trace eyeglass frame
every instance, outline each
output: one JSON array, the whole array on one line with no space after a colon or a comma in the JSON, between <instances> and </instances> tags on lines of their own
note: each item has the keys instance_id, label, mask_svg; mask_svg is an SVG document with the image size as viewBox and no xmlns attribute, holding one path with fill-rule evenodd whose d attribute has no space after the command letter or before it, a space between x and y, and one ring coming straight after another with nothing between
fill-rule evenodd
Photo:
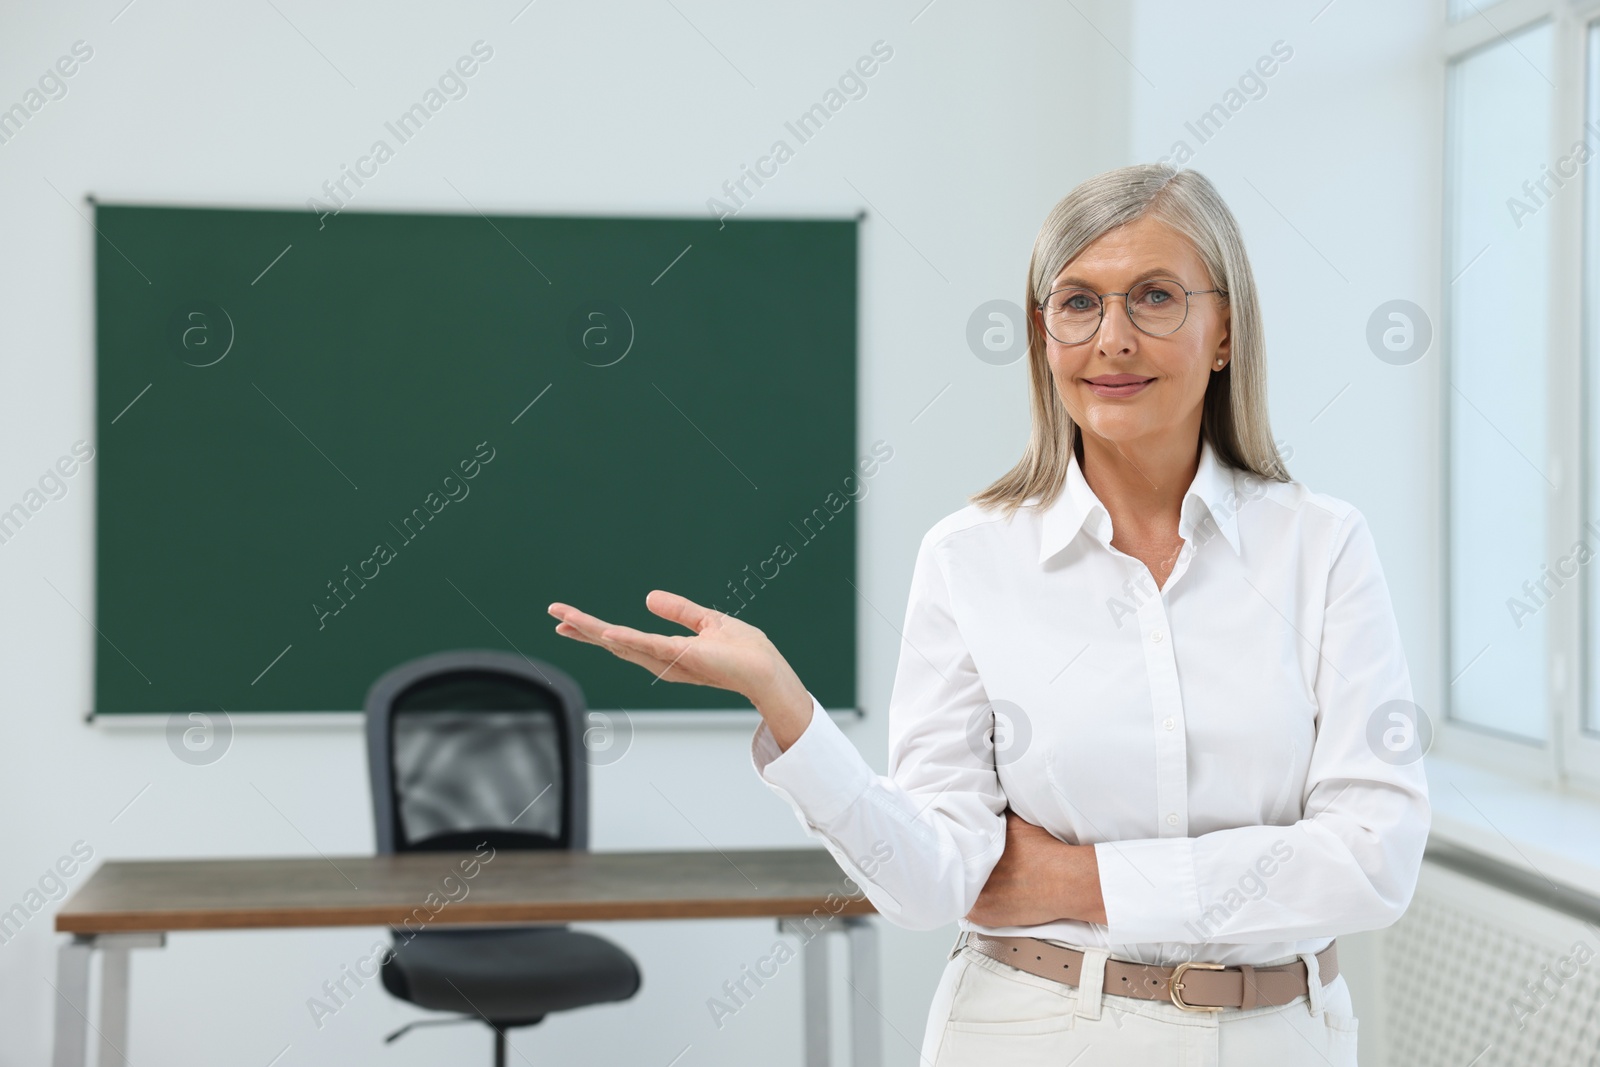
<instances>
[{"instance_id":1,"label":"eyeglass frame","mask_svg":"<svg viewBox=\"0 0 1600 1067\"><path fill-rule=\"evenodd\" d=\"M1085 286L1068 286L1057 289L1052 289L1043 302L1036 304L1041 327L1050 338L1063 345L1078 345L1090 342L1099 332L1104 323L1105 299L1111 296L1122 296L1126 313L1127 298L1131 291L1099 293ZM1063 341L1050 332L1043 313L1048 299L1056 293L1070 290L1078 290L1095 295L1099 301L1099 323L1083 340L1072 342ZM1130 313L1128 317L1132 325L1141 332L1153 337L1164 337L1173 335L1186 324L1190 303L1188 298L1193 295L1203 295L1209 293L1220 293L1227 297L1228 291L1219 287L1206 290L1187 290L1177 278L1165 278L1175 283L1185 295L1185 316L1173 329L1163 334L1154 334L1144 329ZM1157 275L1138 284L1163 280L1163 276Z\"/></svg>"}]
</instances>

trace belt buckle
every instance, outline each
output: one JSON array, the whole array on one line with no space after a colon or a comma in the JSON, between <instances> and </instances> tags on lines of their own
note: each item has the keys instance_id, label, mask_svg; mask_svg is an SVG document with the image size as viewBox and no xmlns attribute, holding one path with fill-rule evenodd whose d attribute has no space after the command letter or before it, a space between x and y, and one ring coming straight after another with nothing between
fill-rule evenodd
<instances>
[{"instance_id":1,"label":"belt buckle","mask_svg":"<svg viewBox=\"0 0 1600 1067\"><path fill-rule=\"evenodd\" d=\"M1180 992L1182 985L1180 979L1189 969L1224 970L1226 966L1218 963L1185 961L1176 966L1169 981L1169 991L1172 1002L1181 1009L1187 1011L1221 1011L1223 1006L1193 1005L1186 1003L1182 998Z\"/></svg>"}]
</instances>

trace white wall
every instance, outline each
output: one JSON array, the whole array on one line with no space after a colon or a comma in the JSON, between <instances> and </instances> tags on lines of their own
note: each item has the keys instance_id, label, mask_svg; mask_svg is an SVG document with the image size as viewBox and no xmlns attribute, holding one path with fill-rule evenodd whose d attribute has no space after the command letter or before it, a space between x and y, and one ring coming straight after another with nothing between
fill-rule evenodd
<instances>
[{"instance_id":1,"label":"white wall","mask_svg":"<svg viewBox=\"0 0 1600 1067\"><path fill-rule=\"evenodd\" d=\"M298 208L480 37L496 50L461 100L452 102L361 190L353 209L464 210L448 179L485 212L694 213L880 37L895 49L861 100L852 102L759 193L751 213L845 213L872 202L863 237L861 436L896 448L861 509L861 700L870 717L850 731L872 763L884 767L884 717L912 557L921 532L1013 461L1026 434L1024 365L988 366L966 349L967 316L983 300L1019 298L1032 239L1048 207L1083 177L1126 161L1128 70L1106 39L1131 52L1125 9L1112 3L1024 4L1004 13L920 0L866 11L842 2L777 9L704 0L585 5L508 0L490 5L318 5L296 0L234 6L113 1L0 13L0 106L9 106L80 39L94 55L0 152L0 500L14 501L78 438L94 440L91 231L82 199ZM372 847L363 750L353 728L243 726L222 762L197 768L174 759L160 732L87 726L93 645L93 463L0 551L0 671L5 744L0 760L0 908L10 907L79 839L102 858L364 852ZM135 959L131 1057L139 1064L388 1062L488 1061L488 1034L480 1028L439 1028L382 1047L380 1035L415 1015L372 985L317 1031L305 1001L372 942L377 930L180 935ZM513 1037L528 1062L627 1062L700 1064L799 1063L799 976L792 967L719 1032L704 1002L775 939L768 922L609 925L604 929L641 958L645 987L631 1003L571 1013ZM748 728L643 728L626 759L594 775L595 848L793 845L804 842L797 824L748 767ZM0 1065L43 1063L49 1046L55 937L43 913L0 951ZM886 1063L910 1064L953 930L919 934L885 929L883 1000ZM1080 100L1095 109L1084 129L1051 128L1053 107ZM1302 415L1304 403L1279 380L1275 402ZM1263 253L1285 247L1258 224ZM1220 77L1194 75L1207 93Z\"/></svg>"}]
</instances>

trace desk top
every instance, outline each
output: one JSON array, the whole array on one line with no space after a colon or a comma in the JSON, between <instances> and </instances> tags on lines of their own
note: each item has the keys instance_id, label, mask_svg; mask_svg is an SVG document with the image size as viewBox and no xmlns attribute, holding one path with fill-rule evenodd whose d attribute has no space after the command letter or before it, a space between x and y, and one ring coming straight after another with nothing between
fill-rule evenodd
<instances>
[{"instance_id":1,"label":"desk top","mask_svg":"<svg viewBox=\"0 0 1600 1067\"><path fill-rule=\"evenodd\" d=\"M823 849L638 852L552 852L482 848L478 853L426 852L387 856L131 861L104 862L65 903L54 919L56 931L85 934L220 929L387 925L415 929L426 925L683 918L789 917L873 914L875 910Z\"/></svg>"}]
</instances>

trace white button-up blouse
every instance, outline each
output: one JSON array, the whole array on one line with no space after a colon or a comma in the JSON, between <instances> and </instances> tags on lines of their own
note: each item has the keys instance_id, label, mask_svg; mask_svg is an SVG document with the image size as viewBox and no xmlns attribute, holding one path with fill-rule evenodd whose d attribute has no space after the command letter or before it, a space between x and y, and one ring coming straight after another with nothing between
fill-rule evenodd
<instances>
[{"instance_id":1,"label":"white button-up blouse","mask_svg":"<svg viewBox=\"0 0 1600 1067\"><path fill-rule=\"evenodd\" d=\"M916 557L889 711L888 775L877 775L813 697L812 721L782 753L764 722L751 741L754 768L890 922L918 930L957 922L965 930L1046 938L1146 963L1169 965L1188 959L1269 965L1323 949L1336 934L1386 927L1400 917L1413 895L1431 817L1423 766L1417 755L1410 678L1375 544L1362 513L1342 500L1224 466L1207 442L1180 513L1181 550L1165 586L1158 590L1145 564L1113 547L1110 517L1073 460L1062 492L1048 509L1025 505L1010 518L969 505L937 522L923 538ZM1107 924L1061 921L1028 927L983 927L965 919L1003 850L1006 807L1065 842L1095 845Z\"/></svg>"}]
</instances>

